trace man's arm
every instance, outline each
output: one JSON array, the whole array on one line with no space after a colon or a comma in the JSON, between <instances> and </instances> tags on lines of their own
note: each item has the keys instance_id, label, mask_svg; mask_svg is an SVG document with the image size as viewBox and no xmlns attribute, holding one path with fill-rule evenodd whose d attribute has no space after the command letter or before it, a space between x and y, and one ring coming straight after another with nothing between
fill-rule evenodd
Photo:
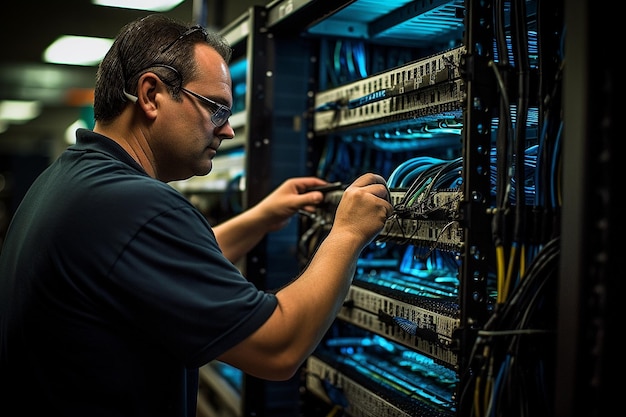
<instances>
[{"instance_id":1,"label":"man's arm","mask_svg":"<svg viewBox=\"0 0 626 417\"><path fill-rule=\"evenodd\" d=\"M319 343L337 315L347 294L355 272L358 258L362 250L379 234L392 210L386 183L382 177L372 174L364 174L345 190L336 212L332 228L301 275L277 292L278 305L271 317L254 333L222 355L219 359L257 377L272 380L290 379Z\"/></svg>"},{"instance_id":2,"label":"man's arm","mask_svg":"<svg viewBox=\"0 0 626 417\"><path fill-rule=\"evenodd\" d=\"M269 232L278 230L285 226L293 215L300 210L312 211L324 198L322 193L318 191L307 192L308 188L327 184L324 180L313 177L289 178L265 198L253 207L213 228L218 242L226 258L235 263L255 246Z\"/></svg>"}]
</instances>

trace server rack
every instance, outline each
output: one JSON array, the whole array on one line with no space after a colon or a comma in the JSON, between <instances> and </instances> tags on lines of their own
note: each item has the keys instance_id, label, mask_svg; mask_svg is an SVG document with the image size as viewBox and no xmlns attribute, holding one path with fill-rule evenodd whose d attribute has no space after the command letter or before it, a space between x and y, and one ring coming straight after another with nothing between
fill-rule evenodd
<instances>
[{"instance_id":1,"label":"server rack","mask_svg":"<svg viewBox=\"0 0 626 417\"><path fill-rule=\"evenodd\" d=\"M246 81L252 93L246 107L258 111L249 122L260 135L246 139L246 169L258 173L258 198L271 187L264 186L290 175L318 174L332 181L347 182L365 170L377 171L391 180L396 215L360 261L359 272L345 306L325 340L304 367L298 389L292 380L279 396L301 395L297 412L293 400L280 406L266 399L270 385L251 379L241 401L240 415L274 415L278 406L286 415L409 416L513 415L535 411L539 415L570 415L580 408L593 413L616 402L607 380L617 372L605 362L614 336L616 245L615 213L606 197L615 194L615 162L606 158L615 147L615 109L611 87L616 81L614 66L590 67L588 56L606 56L611 47L593 48L589 44L604 42L615 22L599 27L590 25L588 2L471 0L459 1L337 1L277 0L253 11L258 27L253 33L264 41L245 51L258 75ZM283 279L264 266L285 263L284 249L295 255L301 268L330 226L342 189L333 190L314 217L301 217L298 229L287 229L282 253L273 253L274 242L264 242L247 265L261 272L258 281L270 287ZM569 51L574 67L562 102L567 22ZM592 145L588 122L604 126L601 146ZM409 178L418 178L429 167L431 181L411 190ZM605 105L592 109L580 104L590 96ZM420 280L434 271L440 272L428 278L442 285L425 286ZM586 199L596 185L604 198ZM592 80L602 80L602 89L591 88ZM566 141L563 134L564 117L570 130ZM411 75L427 68L429 77ZM409 204L408 191L420 191ZM257 147L261 158L248 158ZM593 172L594 183L584 179Z\"/></svg>"},{"instance_id":2,"label":"server rack","mask_svg":"<svg viewBox=\"0 0 626 417\"><path fill-rule=\"evenodd\" d=\"M372 169L387 178L396 212L388 222L379 239L364 254L348 297L335 325L307 363L303 382L307 389L304 401L318 406L306 408L313 415L342 411L351 416L380 415L401 416L424 415L442 416L453 415L457 409L454 388L457 384L459 352L454 346L460 323L458 284L463 231L458 214L462 197L460 169L462 160L463 82L461 69L466 50L463 41L463 1L436 2L395 2L385 5L363 2L350 3L334 14L335 25L329 17L313 24L309 34L320 36L320 68L325 60L335 66L336 52L332 57L327 53L349 44L353 55L362 48L367 56L360 64L358 75L342 70L335 78L320 71L313 109L312 131L321 151L310 155L317 174L333 181L349 181L362 172ZM416 185L418 167L432 171L433 191L421 202L409 197L412 177ZM361 28L364 41L341 32L340 20L363 13ZM322 224L331 224L333 211L340 196L339 192L328 194L328 208L319 214ZM352 170L333 170L347 154ZM315 248L315 240L322 240L324 231L322 227L306 246ZM302 226L309 232L319 226L314 220ZM329 28L339 29L334 37L328 37Z\"/></svg>"},{"instance_id":3,"label":"server rack","mask_svg":"<svg viewBox=\"0 0 626 417\"><path fill-rule=\"evenodd\" d=\"M298 36L311 53L307 148L308 172L333 181L348 182L362 172L373 170L388 178L396 211L375 243L362 254L357 275L336 323L303 369L303 416L344 414L349 416L484 415L495 412L515 415L525 409L552 414L555 385L556 286L560 249L561 84L563 57L563 5L557 1L405 1L383 2L363 0L334 2L276 1L267 5L267 28L273 40ZM333 211L342 195L340 189L327 193L326 201L315 216L301 219L299 258L303 266L332 223ZM526 391L533 376L536 388Z\"/></svg>"},{"instance_id":4,"label":"server rack","mask_svg":"<svg viewBox=\"0 0 626 417\"><path fill-rule=\"evenodd\" d=\"M620 258L624 252L624 223L619 220L618 186L619 182L618 119L624 112L624 105L619 93L619 63L603 59L618 48L619 38L611 35L620 27L620 17L587 0L581 1L565 0L565 18L568 29L566 45L567 53L567 65L564 81L564 109L565 129L568 139L563 165L564 191L561 272L559 295L557 365L556 416L587 415L603 415L621 407L620 386L614 383L622 374L618 337L620 330L621 311L619 307L624 287Z\"/></svg>"}]
</instances>

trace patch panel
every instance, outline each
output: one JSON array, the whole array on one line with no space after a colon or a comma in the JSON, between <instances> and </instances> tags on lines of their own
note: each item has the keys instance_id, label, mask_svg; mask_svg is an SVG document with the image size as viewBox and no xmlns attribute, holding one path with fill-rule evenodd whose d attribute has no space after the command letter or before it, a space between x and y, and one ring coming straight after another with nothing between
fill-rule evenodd
<instances>
[{"instance_id":1,"label":"patch panel","mask_svg":"<svg viewBox=\"0 0 626 417\"><path fill-rule=\"evenodd\" d=\"M433 120L427 116L435 116L439 118L458 118L461 113L463 84L460 75L460 61L465 49L461 46L364 79L353 82L343 86L317 93L315 99L314 129L316 133L322 133L331 129L368 125L373 122L377 124L424 118L424 122Z\"/></svg>"}]
</instances>

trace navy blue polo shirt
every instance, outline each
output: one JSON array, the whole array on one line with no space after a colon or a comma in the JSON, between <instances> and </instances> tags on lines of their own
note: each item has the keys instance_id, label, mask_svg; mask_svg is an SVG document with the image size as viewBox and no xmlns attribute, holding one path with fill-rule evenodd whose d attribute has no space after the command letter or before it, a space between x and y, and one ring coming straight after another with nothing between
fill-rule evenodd
<instances>
[{"instance_id":1,"label":"navy blue polo shirt","mask_svg":"<svg viewBox=\"0 0 626 417\"><path fill-rule=\"evenodd\" d=\"M13 217L0 257L0 415L9 417L11 409L19 415L108 416L195 416L198 367L210 361L251 334L269 318L278 303L274 295L260 291L243 277L237 268L223 256L210 226L202 214L182 195L169 185L152 178L114 141L88 130L79 130L76 145L71 146L36 179Z\"/></svg>"}]
</instances>

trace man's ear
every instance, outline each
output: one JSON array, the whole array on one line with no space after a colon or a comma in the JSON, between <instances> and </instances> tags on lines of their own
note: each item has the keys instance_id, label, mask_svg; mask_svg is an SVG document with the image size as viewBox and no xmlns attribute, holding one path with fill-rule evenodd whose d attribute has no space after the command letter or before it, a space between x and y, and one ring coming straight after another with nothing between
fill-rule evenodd
<instances>
[{"instance_id":1,"label":"man's ear","mask_svg":"<svg viewBox=\"0 0 626 417\"><path fill-rule=\"evenodd\" d=\"M147 117L152 118L156 117L156 112L158 108L156 98L159 87L165 88L164 84L160 82L159 78L154 73L148 72L140 77L138 81L137 99L137 103L143 110Z\"/></svg>"}]
</instances>

